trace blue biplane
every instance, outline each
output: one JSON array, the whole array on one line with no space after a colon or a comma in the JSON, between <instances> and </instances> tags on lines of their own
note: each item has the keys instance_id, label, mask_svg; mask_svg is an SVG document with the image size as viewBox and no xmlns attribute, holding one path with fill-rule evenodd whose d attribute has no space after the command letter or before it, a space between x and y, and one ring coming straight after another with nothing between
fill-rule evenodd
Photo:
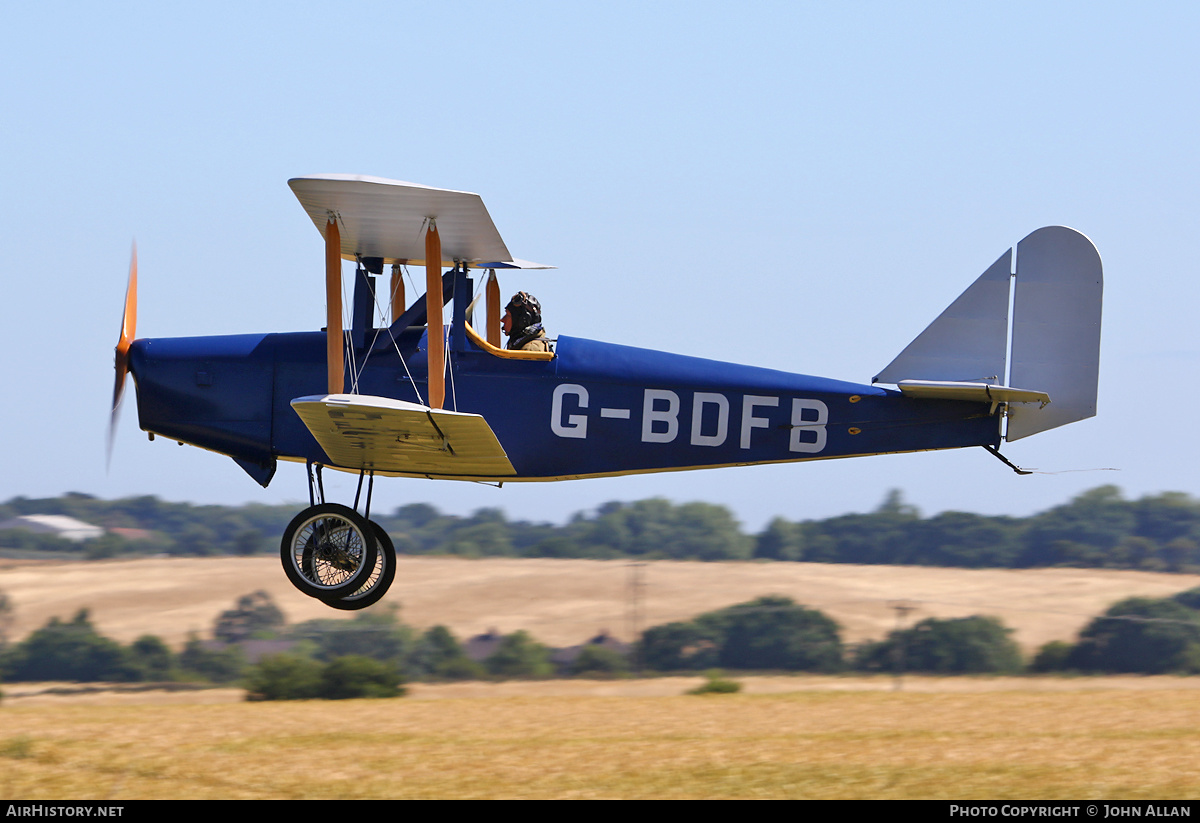
<instances>
[{"instance_id":1,"label":"blue biplane","mask_svg":"<svg viewBox=\"0 0 1200 823\"><path fill-rule=\"evenodd\" d=\"M495 482L548 481L981 446L1001 458L999 444L1092 416L1096 408L1103 270L1097 251L1084 235L1062 226L1039 229L1008 250L867 385L559 336L550 352L509 351L500 344L498 269L550 268L511 257L479 195L363 176L319 175L292 179L288 183L325 240L328 325L324 331L136 340L136 254L131 269L116 363L113 420L129 373L134 376L141 429L229 456L264 488L281 460L307 464L310 505L287 526L280 549L285 572L298 589L338 609L359 609L382 598L395 575L395 551L386 533L368 518L375 475ZM354 507L324 502L323 468L359 474ZM404 266L424 267L426 292L407 306L402 278ZM343 329L342 260L356 263L349 329ZM476 332L473 272L485 273L486 333ZM390 305L390 326L375 327L376 307ZM387 265L392 269L386 293L375 284Z\"/></svg>"}]
</instances>

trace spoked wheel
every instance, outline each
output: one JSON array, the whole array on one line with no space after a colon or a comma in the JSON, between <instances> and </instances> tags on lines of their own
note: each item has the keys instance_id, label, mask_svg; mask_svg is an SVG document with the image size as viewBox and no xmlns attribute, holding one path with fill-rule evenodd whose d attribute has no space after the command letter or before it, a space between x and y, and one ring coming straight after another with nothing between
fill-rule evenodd
<instances>
[{"instance_id":1,"label":"spoked wheel","mask_svg":"<svg viewBox=\"0 0 1200 823\"><path fill-rule=\"evenodd\" d=\"M389 589L394 579L396 568L396 556L393 542L385 530L375 522L368 521L376 541L377 555L374 567L367 581L357 591L343 597L321 596L322 602L333 608L343 610L358 610L378 602Z\"/></svg>"},{"instance_id":2,"label":"spoked wheel","mask_svg":"<svg viewBox=\"0 0 1200 823\"><path fill-rule=\"evenodd\" d=\"M316 598L339 597L356 592L371 575L376 565L377 551L374 527L352 509L338 504L322 504L308 508L295 517L285 530L281 545L281 559L288 578L304 594Z\"/></svg>"}]
</instances>

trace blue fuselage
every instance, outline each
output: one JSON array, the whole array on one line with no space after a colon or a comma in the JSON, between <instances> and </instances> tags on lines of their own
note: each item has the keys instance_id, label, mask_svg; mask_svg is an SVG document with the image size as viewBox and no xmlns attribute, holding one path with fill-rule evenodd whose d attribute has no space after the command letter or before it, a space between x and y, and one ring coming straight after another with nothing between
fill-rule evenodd
<instances>
[{"instance_id":1,"label":"blue fuselage","mask_svg":"<svg viewBox=\"0 0 1200 823\"><path fill-rule=\"evenodd\" d=\"M941 400L917 400L877 387L560 336L551 361L514 360L494 355L453 334L446 384L446 408L483 415L518 473L502 480L549 480L1000 444L999 418L987 404ZM325 335L319 332L137 340L131 350L131 368L136 380L140 425L144 430L231 456L262 484L269 482L277 458L333 465L289 404L295 398L326 393ZM422 403L427 388L424 328L411 328L361 362L347 364L347 391ZM360 368L355 386L350 375Z\"/></svg>"}]
</instances>

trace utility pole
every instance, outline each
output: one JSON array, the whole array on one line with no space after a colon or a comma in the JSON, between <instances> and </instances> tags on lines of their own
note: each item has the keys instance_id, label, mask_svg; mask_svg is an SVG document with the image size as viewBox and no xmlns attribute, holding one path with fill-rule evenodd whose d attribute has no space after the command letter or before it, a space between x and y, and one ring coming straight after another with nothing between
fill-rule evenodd
<instances>
[{"instance_id":1,"label":"utility pole","mask_svg":"<svg viewBox=\"0 0 1200 823\"><path fill-rule=\"evenodd\" d=\"M630 572L627 585L627 615L628 635L635 651L633 665L635 671L640 677L641 673L641 663L640 654L637 650L637 644L640 638L640 629L643 619L643 591L645 584L643 578L643 570L646 565L645 561L631 561L628 566Z\"/></svg>"},{"instance_id":2,"label":"utility pole","mask_svg":"<svg viewBox=\"0 0 1200 823\"><path fill-rule=\"evenodd\" d=\"M894 674L894 691L902 691L902 678L906 663L905 656L906 649L903 634L903 624L909 613L918 609L917 604L910 601L889 601L888 606L896 611L896 627L894 634L896 642L893 650Z\"/></svg>"}]
</instances>

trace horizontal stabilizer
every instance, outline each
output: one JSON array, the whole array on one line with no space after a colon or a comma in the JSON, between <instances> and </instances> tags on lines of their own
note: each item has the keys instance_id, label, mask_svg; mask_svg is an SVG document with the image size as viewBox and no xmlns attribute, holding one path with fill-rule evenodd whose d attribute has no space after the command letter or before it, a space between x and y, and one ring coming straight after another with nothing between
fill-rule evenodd
<instances>
[{"instance_id":1,"label":"horizontal stabilizer","mask_svg":"<svg viewBox=\"0 0 1200 823\"><path fill-rule=\"evenodd\" d=\"M363 395L333 394L296 398L290 403L318 443L337 467L393 474L487 477L507 477L517 474L495 435L482 416L438 409L389 398Z\"/></svg>"},{"instance_id":2,"label":"horizontal stabilizer","mask_svg":"<svg viewBox=\"0 0 1200 823\"><path fill-rule=\"evenodd\" d=\"M959 400L978 402L1003 403L1036 403L1040 406L1047 406L1052 400L1046 392L973 382L947 382L912 380L905 380L898 383L899 390L907 396L923 398Z\"/></svg>"}]
</instances>

